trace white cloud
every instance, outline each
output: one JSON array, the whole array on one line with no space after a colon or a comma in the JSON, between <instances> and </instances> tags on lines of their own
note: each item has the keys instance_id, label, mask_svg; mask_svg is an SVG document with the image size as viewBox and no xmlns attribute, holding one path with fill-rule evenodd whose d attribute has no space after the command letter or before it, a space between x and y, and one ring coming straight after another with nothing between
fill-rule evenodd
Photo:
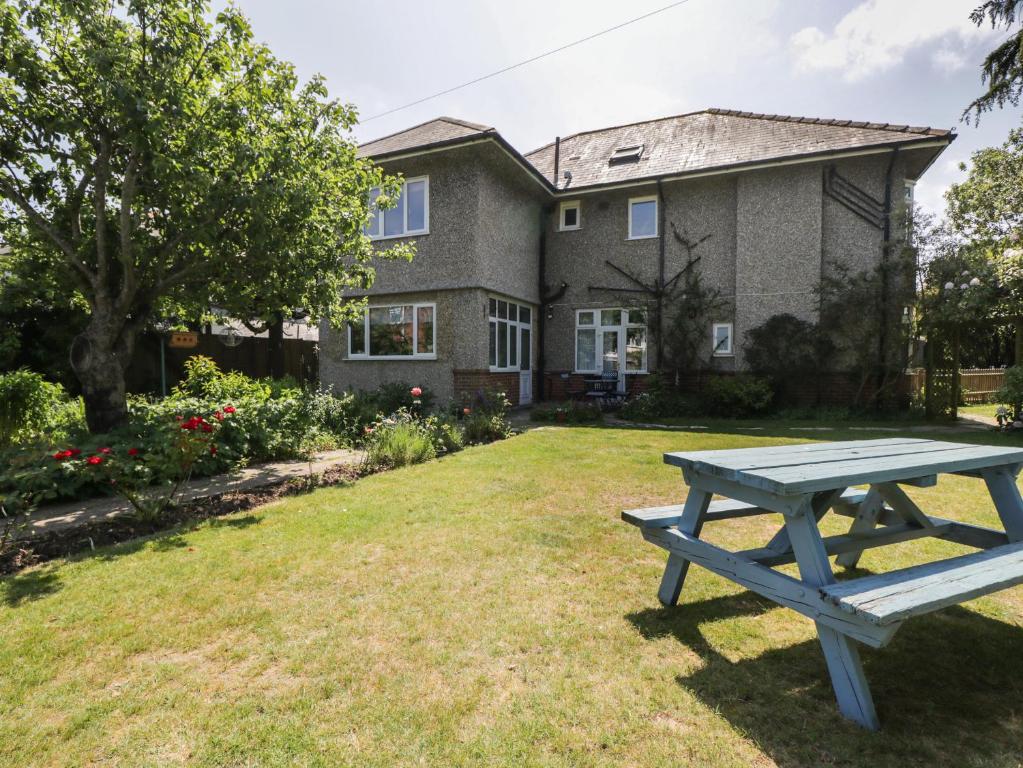
<instances>
[{"instance_id":1,"label":"white cloud","mask_svg":"<svg viewBox=\"0 0 1023 768\"><path fill-rule=\"evenodd\" d=\"M951 73L963 69L967 64L966 56L962 52L954 50L950 48L942 48L937 50L932 54L931 59L934 66L941 71L947 73Z\"/></svg>"},{"instance_id":2,"label":"white cloud","mask_svg":"<svg viewBox=\"0 0 1023 768\"><path fill-rule=\"evenodd\" d=\"M968 18L972 5L958 0L865 0L842 18L830 33L815 27L802 28L791 37L791 46L796 56L797 67L804 70L841 70L846 81L857 81L899 65L911 51L929 45L940 46L932 56L932 62L943 71L952 71L966 65L966 60L962 50L997 34L987 26L978 28Z\"/></svg>"}]
</instances>

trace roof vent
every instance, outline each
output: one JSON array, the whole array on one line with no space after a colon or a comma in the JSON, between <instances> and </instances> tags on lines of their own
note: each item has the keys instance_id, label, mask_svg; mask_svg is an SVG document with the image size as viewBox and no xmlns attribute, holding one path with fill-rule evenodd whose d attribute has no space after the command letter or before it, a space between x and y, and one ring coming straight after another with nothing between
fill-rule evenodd
<instances>
[{"instance_id":1,"label":"roof vent","mask_svg":"<svg viewBox=\"0 0 1023 768\"><path fill-rule=\"evenodd\" d=\"M645 146L643 143L638 145L626 146L617 148L613 151L609 159L609 164L612 165L638 161L642 156Z\"/></svg>"}]
</instances>

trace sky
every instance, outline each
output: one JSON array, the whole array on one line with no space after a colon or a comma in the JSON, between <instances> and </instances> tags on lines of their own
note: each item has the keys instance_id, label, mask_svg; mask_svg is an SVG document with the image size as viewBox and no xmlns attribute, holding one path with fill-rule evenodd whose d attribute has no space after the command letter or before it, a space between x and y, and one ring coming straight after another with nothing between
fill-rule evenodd
<instances>
[{"instance_id":1,"label":"sky","mask_svg":"<svg viewBox=\"0 0 1023 768\"><path fill-rule=\"evenodd\" d=\"M1023 116L1016 106L983 115L978 126L960 121L964 107L981 92L980 62L1009 32L973 25L968 14L981 0L693 0L598 38L469 87L377 119L371 117L668 5L671 0L428 0L392 0L391 4L322 0L234 0L250 19L257 39L294 64L301 78L323 74L333 97L357 106L362 120L353 133L362 142L444 115L491 125L523 153L574 132L716 107L777 114L874 121L955 129L959 137L919 182L915 198L926 211L941 215L945 188L966 176L958 168L976 149L1001 144Z\"/></svg>"}]
</instances>

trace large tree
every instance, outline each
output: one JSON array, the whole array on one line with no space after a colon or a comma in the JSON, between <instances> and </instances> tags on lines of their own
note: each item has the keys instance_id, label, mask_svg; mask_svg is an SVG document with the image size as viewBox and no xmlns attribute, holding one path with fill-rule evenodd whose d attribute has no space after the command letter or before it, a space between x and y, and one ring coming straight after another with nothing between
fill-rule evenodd
<instances>
[{"instance_id":1,"label":"large tree","mask_svg":"<svg viewBox=\"0 0 1023 768\"><path fill-rule=\"evenodd\" d=\"M88 325L72 344L71 362L83 388L89 429L106 432L126 417L124 374L140 332L156 316L198 318L212 308L239 317L268 316L297 309L341 323L355 310L343 297L346 289L369 286L371 245L362 232L371 187L383 187L383 201L396 195L398 182L358 157L349 132L357 117L354 108L330 100L319 77L300 85L292 67L253 41L248 22L232 7L212 17L205 0L0 0L0 239L39 254L40 265L59 274L53 283L83 296L89 307ZM410 256L404 246L384 255Z\"/></svg>"},{"instance_id":2,"label":"large tree","mask_svg":"<svg viewBox=\"0 0 1023 768\"><path fill-rule=\"evenodd\" d=\"M990 315L999 321L1013 324L1015 335L1015 364L1023 365L1023 221L1023 129L1014 129L1001 147L986 148L973 153L966 180L952 185L946 192L948 222L959 250L971 251L983 256L998 287ZM961 168L967 170L965 163Z\"/></svg>"},{"instance_id":3,"label":"large tree","mask_svg":"<svg viewBox=\"0 0 1023 768\"><path fill-rule=\"evenodd\" d=\"M995 48L983 61L981 78L987 89L983 94L970 103L964 112L964 117L978 119L980 114L1006 104L1017 105L1023 90L1023 26ZM1023 0L988 0L975 8L969 17L978 26L989 22L994 29L1010 29L1020 20Z\"/></svg>"}]
</instances>

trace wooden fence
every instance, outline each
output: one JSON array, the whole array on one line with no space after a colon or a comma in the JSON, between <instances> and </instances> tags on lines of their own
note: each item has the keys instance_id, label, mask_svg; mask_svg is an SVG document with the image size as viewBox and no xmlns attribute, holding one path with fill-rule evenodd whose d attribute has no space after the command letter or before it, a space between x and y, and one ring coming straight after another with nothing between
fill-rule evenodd
<instances>
[{"instance_id":1,"label":"wooden fence","mask_svg":"<svg viewBox=\"0 0 1023 768\"><path fill-rule=\"evenodd\" d=\"M256 378L269 376L268 359L268 338L245 337L237 347L226 347L217 336L200 333L197 347L189 349L164 348L167 391L183 377L185 360L194 355L210 356L223 371L237 371ZM157 335L145 335L139 343L134 360L126 375L129 391L159 394L161 387L160 341ZM284 372L300 382L316 385L318 378L317 342L286 338L284 342Z\"/></svg>"},{"instance_id":2,"label":"wooden fence","mask_svg":"<svg viewBox=\"0 0 1023 768\"><path fill-rule=\"evenodd\" d=\"M1005 368L991 368L989 369L963 369L959 371L961 400L965 403L985 403L991 401L996 391L1001 388L1004 382ZM915 397L921 396L926 384L926 370L922 368L910 370L907 374L910 393Z\"/></svg>"}]
</instances>

